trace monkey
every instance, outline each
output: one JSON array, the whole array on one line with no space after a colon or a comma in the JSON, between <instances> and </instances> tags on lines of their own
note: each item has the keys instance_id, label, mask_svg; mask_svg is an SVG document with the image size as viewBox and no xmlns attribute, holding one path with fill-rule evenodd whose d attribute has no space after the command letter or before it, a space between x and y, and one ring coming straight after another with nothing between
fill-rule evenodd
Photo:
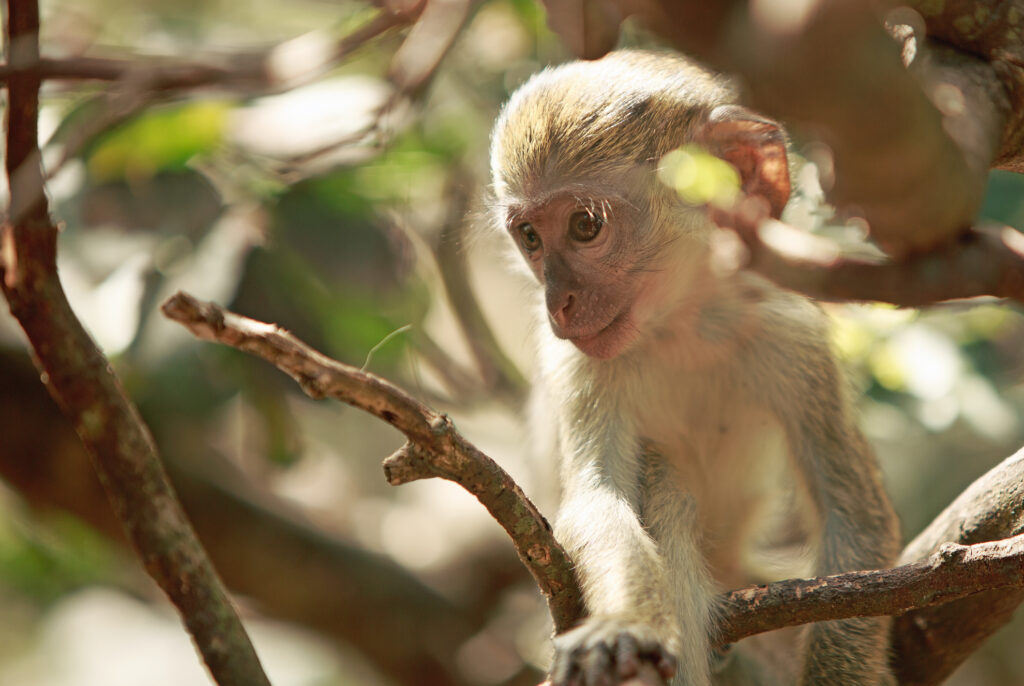
<instances>
[{"instance_id":1,"label":"monkey","mask_svg":"<svg viewBox=\"0 0 1024 686\"><path fill-rule=\"evenodd\" d=\"M782 684L862 686L893 683L887 664L888 618L858 618L807 625L785 639L784 668L772 667L750 638L727 650L716 649L716 598L721 591L766 580L751 565L768 521L788 521L813 575L889 567L898 549L897 523L872 449L856 425L842 374L830 349L827 316L818 305L747 270L719 268L713 258L715 228L705 207L690 206L657 177L660 159L683 144L697 144L736 167L744 195L760 197L773 217L779 218L791 194L786 134L777 123L737 104L736 90L730 81L675 53L623 50L594 61L571 62L536 73L509 98L495 124L490 145L493 223L510 237L537 285L538 375L557 425L562 501L553 529L575 564L588 616L576 627L555 638L550 678L553 686L594 686L626 682L646 662L677 686ZM770 465L778 465L789 492L789 519L768 516Z\"/></svg>"}]
</instances>

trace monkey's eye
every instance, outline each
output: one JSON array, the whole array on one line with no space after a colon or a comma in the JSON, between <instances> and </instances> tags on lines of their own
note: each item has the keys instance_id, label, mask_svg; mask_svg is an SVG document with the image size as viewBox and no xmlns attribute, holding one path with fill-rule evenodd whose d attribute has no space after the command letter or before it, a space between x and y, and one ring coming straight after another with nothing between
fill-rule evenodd
<instances>
[{"instance_id":1,"label":"monkey's eye","mask_svg":"<svg viewBox=\"0 0 1024 686\"><path fill-rule=\"evenodd\" d=\"M595 239L603 225L603 219L586 211L579 211L572 214L569 220L569 234L572 239L579 242L588 242Z\"/></svg>"},{"instance_id":2,"label":"monkey's eye","mask_svg":"<svg viewBox=\"0 0 1024 686\"><path fill-rule=\"evenodd\" d=\"M534 252L541 247L542 242L539 235L530 223L523 223L515 226L515 231L518 235L518 239L524 250L529 253Z\"/></svg>"}]
</instances>

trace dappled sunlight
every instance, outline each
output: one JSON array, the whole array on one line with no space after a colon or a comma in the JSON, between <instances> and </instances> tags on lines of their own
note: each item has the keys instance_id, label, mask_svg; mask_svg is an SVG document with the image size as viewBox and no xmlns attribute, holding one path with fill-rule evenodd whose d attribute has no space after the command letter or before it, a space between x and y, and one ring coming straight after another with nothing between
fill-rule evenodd
<instances>
[{"instance_id":1,"label":"dappled sunlight","mask_svg":"<svg viewBox=\"0 0 1024 686\"><path fill-rule=\"evenodd\" d=\"M119 3L109 0L43 2L42 51L47 58L38 134L49 212L56 225L58 271L69 301L136 406L194 526L235 600L274 686L495 686L537 683L551 659L551 615L501 528L475 497L439 478L391 487L380 465L405 442L393 424L332 400L312 398L271 364L196 337L160 314L160 305L179 290L288 331L323 354L386 379L445 416L469 442L500 464L551 522L559 504L558 442L549 401L532 389L541 299L493 222L496 200L488 183L489 132L504 100L533 73L569 58L541 4L511 0L430 3L435 24L418 24L422 3L277 3ZM0 323L0 686L205 686L213 683L176 613L151 583L115 521L79 437L41 385L21 328L4 305ZM850 381L858 422L876 451L907 540L980 474L1024 443L1024 318L1020 307L992 297L913 308L826 302L832 347ZM832 81L788 80L781 105L763 87L776 72L736 85L743 103L774 117L796 114L783 121L794 189L780 221L758 219L750 233L779 256L824 264L885 258L875 227L904 199L941 212L924 223L892 223L884 237L913 254L947 218L959 230L957 192L982 197L954 174L952 186L898 187L889 173L907 164L909 183L949 160L909 134L873 149L888 132L891 110L866 101L862 121L837 94L815 95ZM744 21L724 28L737 70L792 60L798 38L830 7L822 0L753 0ZM657 166L660 196L676 192L689 216L731 205L744 194L737 169L700 146L673 140ZM973 83L949 80L930 85L908 121L922 131L930 107L938 130L955 141L982 141ZM1023 616L948 680L952 686L1024 684ZM1009 250L1024 253L1024 175L994 171L978 215ZM756 254L737 229L710 234L711 270L723 278L756 266ZM923 16L902 7L887 15L906 61L927 54ZM835 41L820 58L831 66L884 54L875 44ZM638 16L625 22L621 45L655 45ZM882 81L845 75L836 81L873 96ZM868 203L830 206L854 179ZM860 177L847 165L863 147L875 156ZM983 251L972 258L984 275L1000 267ZM579 29L579 40L599 44L591 32L609 13ZM79 426L85 435L101 423L93 410ZM714 342L714 358L728 361L733 348ZM0 244L0 277L15 249ZM1008 33L978 32L998 47ZM9 205L7 184L0 184L0 204ZM639 6L615 1L587 8ZM901 244L900 226L917 237ZM961 19L977 29L980 16Z\"/></svg>"}]
</instances>

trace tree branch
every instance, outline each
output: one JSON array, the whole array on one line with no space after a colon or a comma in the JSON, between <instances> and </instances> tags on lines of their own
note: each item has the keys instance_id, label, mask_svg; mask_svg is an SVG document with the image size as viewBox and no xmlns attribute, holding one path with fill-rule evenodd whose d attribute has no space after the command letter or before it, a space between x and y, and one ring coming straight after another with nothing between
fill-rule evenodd
<instances>
[{"instance_id":1,"label":"tree branch","mask_svg":"<svg viewBox=\"0 0 1024 686\"><path fill-rule=\"evenodd\" d=\"M409 442L383 463L387 480L394 485L429 477L441 477L458 483L475 495L512 538L515 548L546 598L557 632L567 629L583 614L581 597L566 554L554 538L546 520L501 467L461 436L446 415L437 413L380 377L328 358L277 327L234 314L210 303L203 303L186 294L178 293L161 306L165 316L186 326L197 338L223 343L266 359L296 380L307 394L315 398L333 397L379 417L405 434Z\"/></svg>"},{"instance_id":2,"label":"tree branch","mask_svg":"<svg viewBox=\"0 0 1024 686\"><path fill-rule=\"evenodd\" d=\"M947 604L909 612L897 618L893 632L894 669L901 683L922 686L941 683L994 632L1008 622L1024 598L1024 588L1018 587L984 592ZM1019 539L1024 529L1024 449L1007 458L973 483L904 549L900 562L922 560L949 541L971 544L1013 535Z\"/></svg>"},{"instance_id":3,"label":"tree branch","mask_svg":"<svg viewBox=\"0 0 1024 686\"><path fill-rule=\"evenodd\" d=\"M730 643L748 636L779 628L821 621L867 616L897 615L912 610L940 605L985 591L1024 588L1024 535L1011 538L968 546L946 542L926 561L883 570L845 573L813 579L788 580L734 591L725 595L725 614L721 626L720 642Z\"/></svg>"},{"instance_id":4,"label":"tree branch","mask_svg":"<svg viewBox=\"0 0 1024 686\"><path fill-rule=\"evenodd\" d=\"M749 199L731 210L712 209L712 218L718 225L734 230L748 250L746 267L760 273L780 285L820 300L839 301L876 301L911 307L918 307L944 300L990 295L1024 301L1024 237L1013 228L990 226L973 228L956 243L896 260L882 261L843 257L831 242L772 219L758 199Z\"/></svg>"},{"instance_id":5,"label":"tree branch","mask_svg":"<svg viewBox=\"0 0 1024 686\"><path fill-rule=\"evenodd\" d=\"M141 85L149 92L193 90L214 86L245 91L288 88L323 73L334 64L369 41L392 29L405 25L415 18L415 13L383 10L363 26L330 45L317 36L307 34L264 50L212 57L205 63L170 57L149 57L134 55L122 58L81 56L72 58L48 58L38 56L0 65L0 82L6 83L15 78L29 76L39 80L89 80ZM319 51L305 50L301 63L289 58L299 45L308 45L315 41L325 43Z\"/></svg>"},{"instance_id":6,"label":"tree branch","mask_svg":"<svg viewBox=\"0 0 1024 686\"><path fill-rule=\"evenodd\" d=\"M459 174L451 185L447 194L456 198L439 235L432 248L445 292L478 368L488 387L495 393L517 404L523 403L528 384L516 366L505 353L489 325L472 288L466 256L466 218L469 214L469 191L465 188L471 185L464 174Z\"/></svg>"},{"instance_id":7,"label":"tree branch","mask_svg":"<svg viewBox=\"0 0 1024 686\"><path fill-rule=\"evenodd\" d=\"M973 222L983 199L989 169L998 157L1000 165L1020 155L1021 126L1020 101L1009 98L1024 93L1020 68L1011 73L973 55L940 48L909 71L901 62L901 48L885 33L877 4L848 0L793 5L722 0L698 3L667 0L594 0L583 4L607 8L607 12L589 12L587 19L613 25L629 14L637 14L646 25L681 50L741 79L744 100L760 111L811 130L827 145L834 163L834 185L827 189L831 201L841 209L854 208L867 220L873 237L890 253L898 257L955 241ZM926 54L924 35L915 39L915 51L903 50L902 58ZM1018 41L1017 30L1006 30L994 47ZM959 1L953 18L975 20ZM572 3L547 0L553 14ZM608 25L592 29L595 35L615 35ZM569 31L566 43L577 46L581 40ZM1013 64L1013 54L1005 50L1003 65ZM936 5L921 1L922 13ZM614 41L605 41L602 49L611 49Z\"/></svg>"},{"instance_id":8,"label":"tree branch","mask_svg":"<svg viewBox=\"0 0 1024 686\"><path fill-rule=\"evenodd\" d=\"M404 432L410 441L384 463L387 478L393 485L436 475L457 482L475 494L511 536L519 554L546 595L559 632L582 616L578 587L563 553L540 514L499 467L456 433L446 416L432 411L383 379L328 359L276 327L251 320L180 293L163 305L164 313L204 340L218 341L260 356L294 377L312 397L334 397L379 416ZM807 580L791 580L737 590L721 597L725 610L720 637L722 644L781 627L859 616L888 615L928 608L996 589L1024 589L1024 534L1007 540L965 546L952 542L935 550L927 561L910 563L894 569L849 573ZM1019 523L1023 489L1002 492L999 498L980 499L977 494L995 482L993 474L1004 474L998 483L1008 483L1007 465L1013 466L1017 477L1024 459L1008 460L967 492L968 509L947 518L965 525L971 513L985 521L1002 519L981 514L987 511L1015 512ZM996 537L1008 530L994 524L982 530ZM950 542L962 539L949 530ZM921 656L907 650L907 659Z\"/></svg>"},{"instance_id":9,"label":"tree branch","mask_svg":"<svg viewBox=\"0 0 1024 686\"><path fill-rule=\"evenodd\" d=\"M48 390L67 415L89 451L114 510L146 568L180 612L214 679L222 686L269 685L250 642L231 603L183 513L159 461L153 440L113 373L109 363L89 337L68 304L56 272L56 226L50 221L37 142L39 76L23 71L9 80L6 124L7 146L6 170L10 189L9 220L4 226L0 246L0 288L33 347L36 362ZM8 63L17 66L38 61L39 12L36 0L7 0L7 29Z\"/></svg>"},{"instance_id":10,"label":"tree branch","mask_svg":"<svg viewBox=\"0 0 1024 686\"><path fill-rule=\"evenodd\" d=\"M991 64L1009 98L1008 119L995 163L996 167L1024 173L1024 43L1021 39L1020 17L1024 15L1024 3L1020 0L948 0L939 4L922 0L910 0L906 4L919 12L926 27L927 34L982 58Z\"/></svg>"}]
</instances>

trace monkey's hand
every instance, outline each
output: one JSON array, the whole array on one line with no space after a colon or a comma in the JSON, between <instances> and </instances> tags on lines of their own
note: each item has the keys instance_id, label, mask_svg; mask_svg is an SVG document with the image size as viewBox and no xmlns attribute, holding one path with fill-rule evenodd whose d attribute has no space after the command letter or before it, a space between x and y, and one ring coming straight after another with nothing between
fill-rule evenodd
<instances>
[{"instance_id":1,"label":"monkey's hand","mask_svg":"<svg viewBox=\"0 0 1024 686\"><path fill-rule=\"evenodd\" d=\"M667 682L674 676L677 666L676 659L659 638L652 627L606 617L591 617L580 626L555 638L554 643L555 653L550 679L551 686L615 686L637 675L643 661L651 664Z\"/></svg>"}]
</instances>

